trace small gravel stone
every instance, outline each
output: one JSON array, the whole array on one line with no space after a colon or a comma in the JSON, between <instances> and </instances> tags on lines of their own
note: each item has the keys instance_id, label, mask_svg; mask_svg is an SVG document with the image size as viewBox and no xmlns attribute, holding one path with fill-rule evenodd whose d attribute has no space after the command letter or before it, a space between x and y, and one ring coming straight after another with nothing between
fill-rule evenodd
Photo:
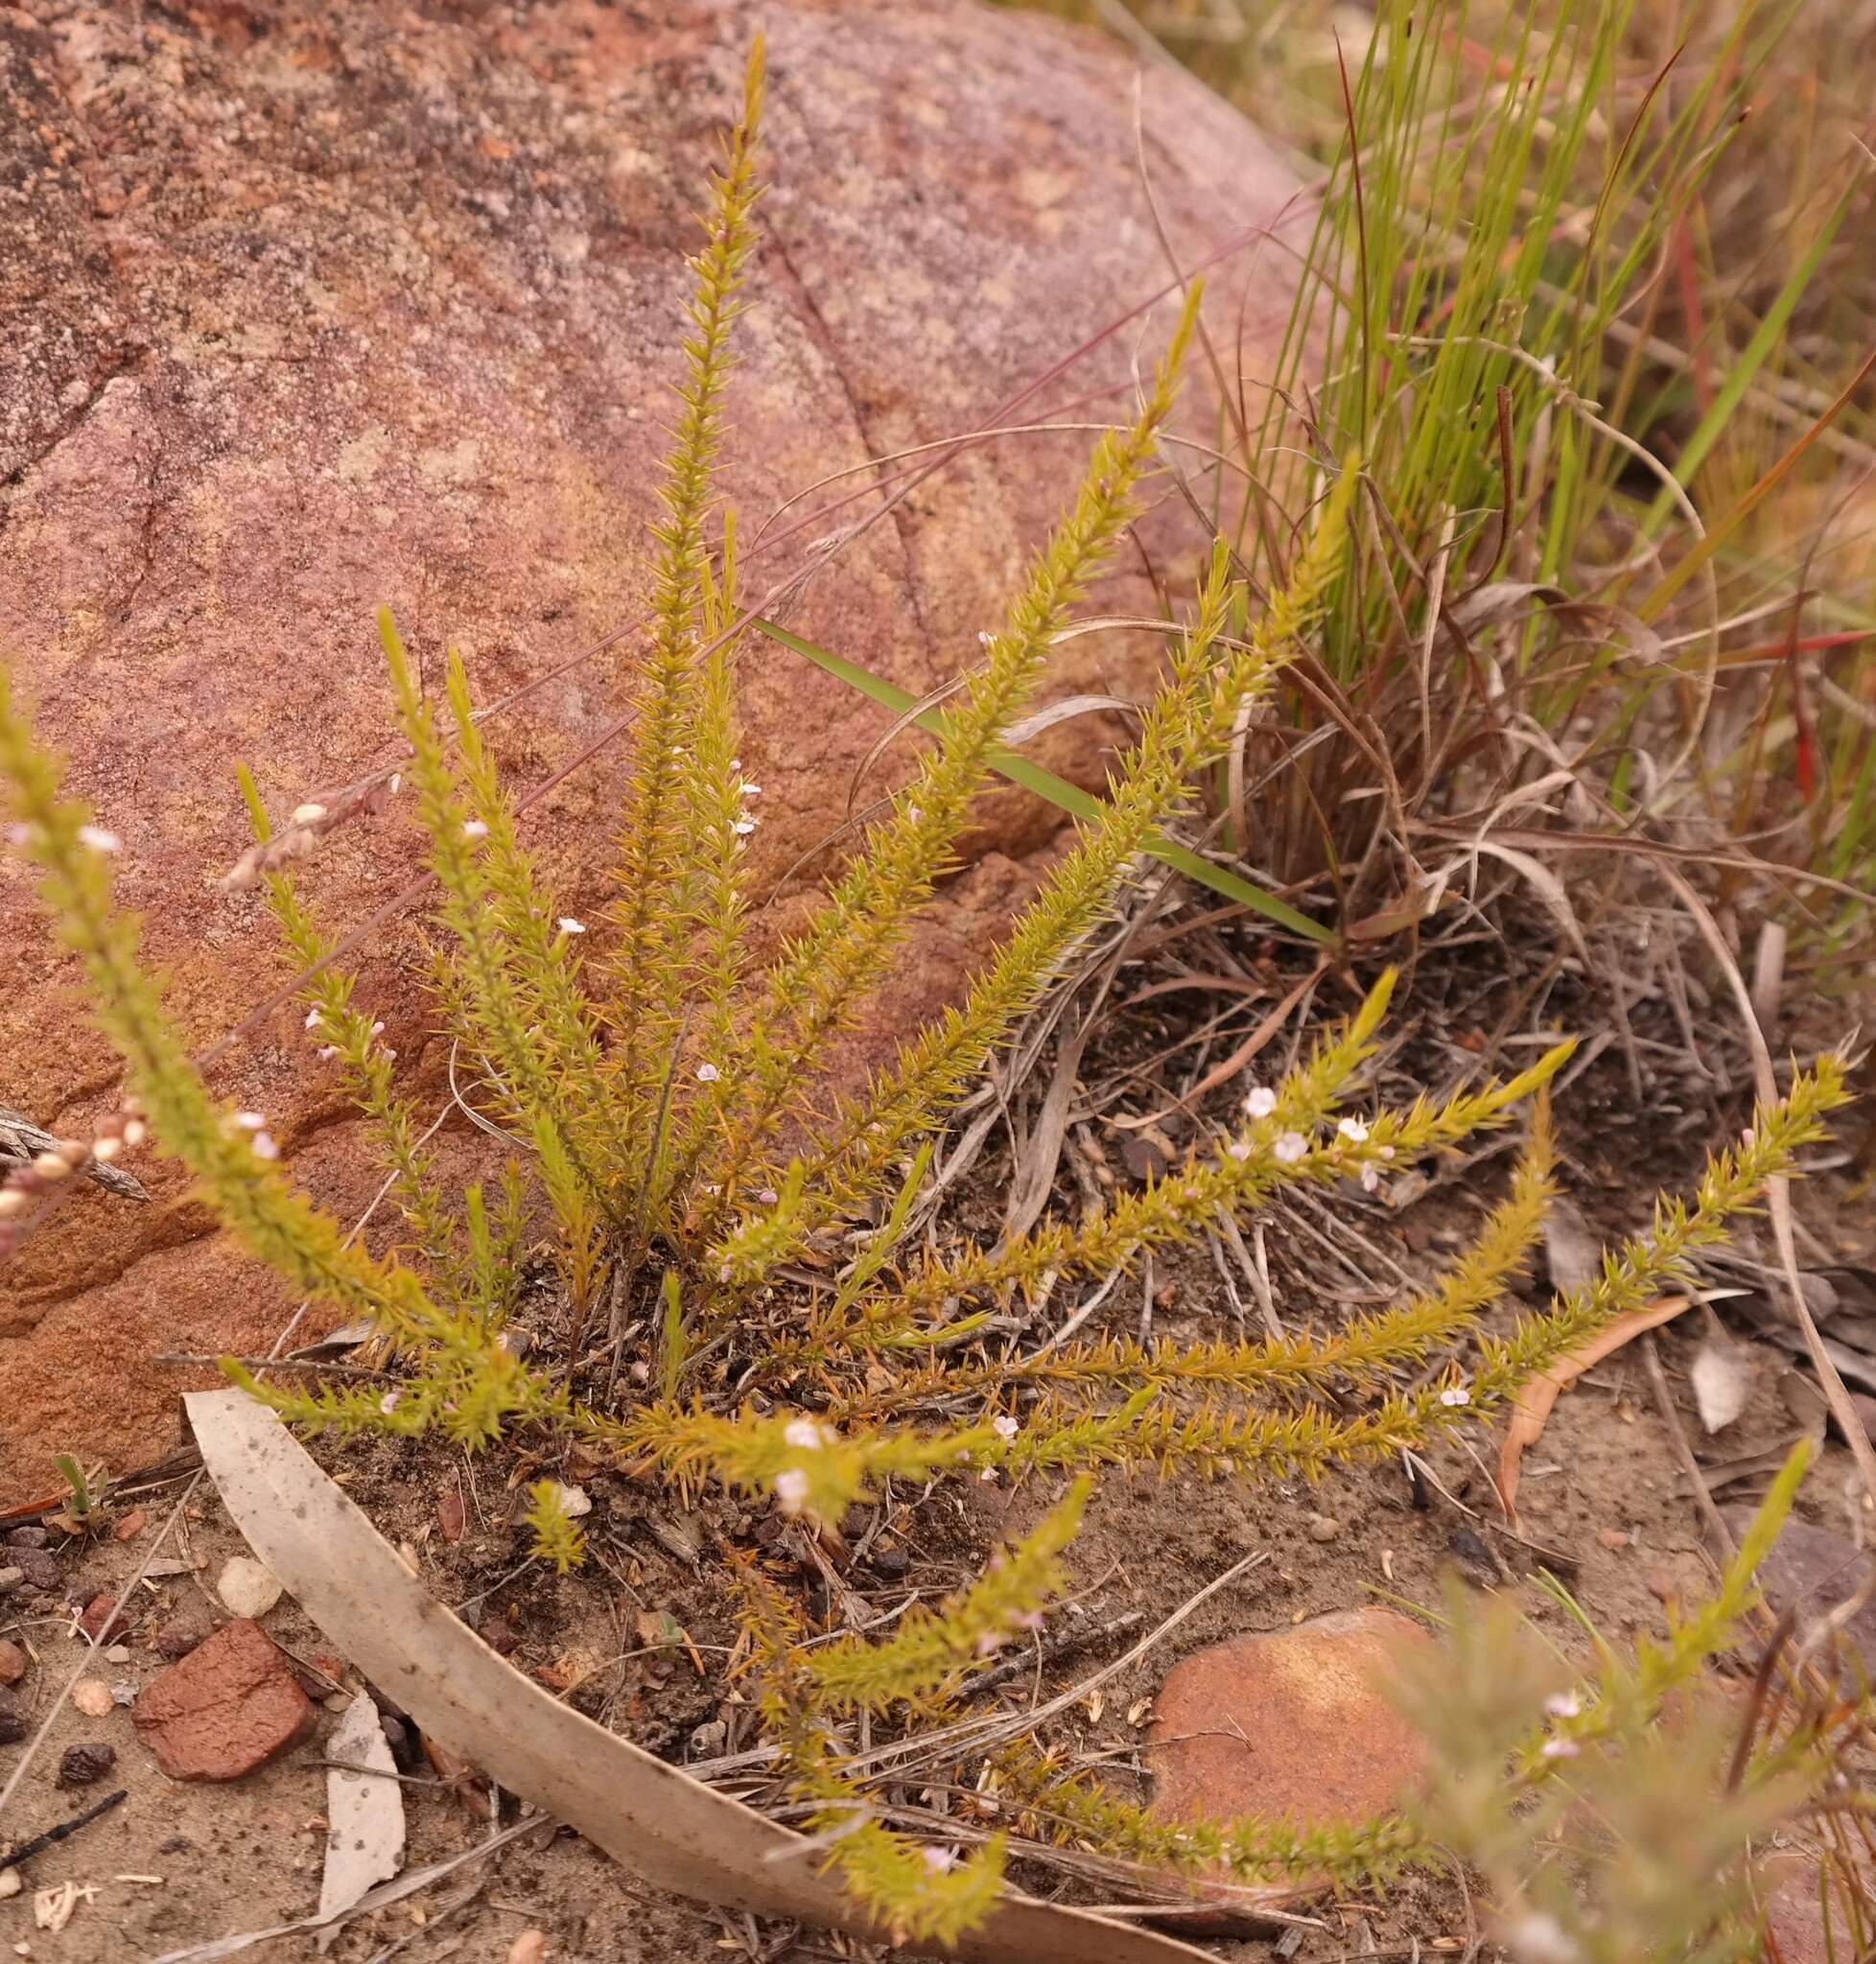
<instances>
[{"instance_id":1,"label":"small gravel stone","mask_svg":"<svg viewBox=\"0 0 1876 1964\"><path fill-rule=\"evenodd\" d=\"M0 1745L15 1743L25 1737L27 1728L24 1718L8 1703L0 1702Z\"/></svg>"},{"instance_id":2,"label":"small gravel stone","mask_svg":"<svg viewBox=\"0 0 1876 1964\"><path fill-rule=\"evenodd\" d=\"M7 1545L16 1549L42 1550L47 1546L49 1538L48 1530L34 1524L11 1530L6 1538Z\"/></svg>"},{"instance_id":3,"label":"small gravel stone","mask_svg":"<svg viewBox=\"0 0 1876 1964\"><path fill-rule=\"evenodd\" d=\"M28 1654L21 1646L10 1640L0 1639L0 1684L15 1684L24 1676L29 1666Z\"/></svg>"},{"instance_id":4,"label":"small gravel stone","mask_svg":"<svg viewBox=\"0 0 1876 1964\"><path fill-rule=\"evenodd\" d=\"M106 1661L116 1665L122 1665L129 1662L132 1654L129 1647L121 1643L110 1645L104 1653Z\"/></svg>"},{"instance_id":5,"label":"small gravel stone","mask_svg":"<svg viewBox=\"0 0 1876 1964\"><path fill-rule=\"evenodd\" d=\"M20 1893L23 1885L18 1870L12 1866L0 1870L0 1900L9 1899Z\"/></svg>"},{"instance_id":6,"label":"small gravel stone","mask_svg":"<svg viewBox=\"0 0 1876 1964\"><path fill-rule=\"evenodd\" d=\"M276 1605L284 1592L282 1583L260 1562L248 1556L235 1556L225 1564L217 1581L217 1593L224 1606L237 1618L257 1620Z\"/></svg>"},{"instance_id":7,"label":"small gravel stone","mask_svg":"<svg viewBox=\"0 0 1876 1964\"><path fill-rule=\"evenodd\" d=\"M87 1718L99 1718L108 1716L115 1704L109 1688L103 1680L92 1678L82 1678L73 1687L70 1695L73 1705Z\"/></svg>"},{"instance_id":8,"label":"small gravel stone","mask_svg":"<svg viewBox=\"0 0 1876 1964\"><path fill-rule=\"evenodd\" d=\"M80 1618L80 1625L85 1635L98 1644L109 1633L122 1631L124 1625L117 1598L102 1593L90 1598Z\"/></svg>"},{"instance_id":9,"label":"small gravel stone","mask_svg":"<svg viewBox=\"0 0 1876 1964\"><path fill-rule=\"evenodd\" d=\"M152 1635L152 1646L158 1653L174 1661L185 1656L206 1639L210 1632L210 1625L180 1617L164 1625Z\"/></svg>"},{"instance_id":10,"label":"small gravel stone","mask_svg":"<svg viewBox=\"0 0 1876 1964\"><path fill-rule=\"evenodd\" d=\"M25 1570L17 1565L0 1566L0 1595L10 1594L23 1585L26 1579Z\"/></svg>"},{"instance_id":11,"label":"small gravel stone","mask_svg":"<svg viewBox=\"0 0 1876 1964\"><path fill-rule=\"evenodd\" d=\"M47 1592L59 1590L63 1580L62 1569L57 1559L43 1549L21 1548L14 1551L14 1564L22 1571L26 1580L34 1589Z\"/></svg>"},{"instance_id":12,"label":"small gravel stone","mask_svg":"<svg viewBox=\"0 0 1876 1964\"><path fill-rule=\"evenodd\" d=\"M1318 1543L1326 1543L1336 1538L1340 1531L1340 1523L1335 1517L1323 1513L1313 1513L1308 1517L1305 1525L1309 1538Z\"/></svg>"},{"instance_id":13,"label":"small gravel stone","mask_svg":"<svg viewBox=\"0 0 1876 1964\"><path fill-rule=\"evenodd\" d=\"M116 1763L115 1749L104 1742L87 1742L69 1747L61 1757L56 1783L62 1789L91 1785L105 1776Z\"/></svg>"}]
</instances>

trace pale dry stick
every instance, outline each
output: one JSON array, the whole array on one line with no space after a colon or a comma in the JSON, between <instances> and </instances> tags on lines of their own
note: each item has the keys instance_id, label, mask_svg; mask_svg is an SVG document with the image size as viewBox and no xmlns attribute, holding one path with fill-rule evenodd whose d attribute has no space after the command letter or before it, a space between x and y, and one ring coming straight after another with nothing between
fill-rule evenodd
<instances>
[{"instance_id":1,"label":"pale dry stick","mask_svg":"<svg viewBox=\"0 0 1876 1964\"><path fill-rule=\"evenodd\" d=\"M1806 1298L1797 1264L1789 1178L1781 1175L1768 1180L1767 1196L1775 1245L1796 1321L1833 1415L1854 1458L1870 1503L1876 1506L1876 1452L1835 1363L1829 1356ZM1770 1053L1753 1007L1750 990L1711 913L1691 884L1671 866L1663 864L1661 874L1682 900L1719 966L1737 1005L1753 1066L1758 1102L1768 1111L1778 1103L1778 1090Z\"/></svg>"}]
</instances>

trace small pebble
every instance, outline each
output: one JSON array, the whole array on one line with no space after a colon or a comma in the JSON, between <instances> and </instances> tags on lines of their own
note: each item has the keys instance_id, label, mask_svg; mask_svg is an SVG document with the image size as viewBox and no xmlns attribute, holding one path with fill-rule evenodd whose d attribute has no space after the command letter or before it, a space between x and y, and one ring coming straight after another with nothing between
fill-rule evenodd
<instances>
[{"instance_id":1,"label":"small pebble","mask_svg":"<svg viewBox=\"0 0 1876 1964\"><path fill-rule=\"evenodd\" d=\"M218 1597L236 1618L257 1620L277 1604L284 1592L283 1585L263 1563L246 1556L231 1557L223 1569L216 1584Z\"/></svg>"},{"instance_id":2,"label":"small pebble","mask_svg":"<svg viewBox=\"0 0 1876 1964\"><path fill-rule=\"evenodd\" d=\"M0 1900L8 1899L20 1893L23 1885L18 1870L12 1867L8 1867L0 1871Z\"/></svg>"},{"instance_id":3,"label":"small pebble","mask_svg":"<svg viewBox=\"0 0 1876 1964\"><path fill-rule=\"evenodd\" d=\"M0 1684L15 1684L24 1676L29 1666L28 1654L21 1646L10 1640L0 1639Z\"/></svg>"},{"instance_id":4,"label":"small pebble","mask_svg":"<svg viewBox=\"0 0 1876 1964\"><path fill-rule=\"evenodd\" d=\"M17 1549L42 1550L46 1547L49 1539L48 1531L39 1525L19 1527L10 1531L6 1538L8 1546Z\"/></svg>"},{"instance_id":5,"label":"small pebble","mask_svg":"<svg viewBox=\"0 0 1876 1964\"><path fill-rule=\"evenodd\" d=\"M1625 1531L1607 1528L1598 1531L1596 1538L1602 1547L1613 1553L1629 1547L1631 1538Z\"/></svg>"},{"instance_id":6,"label":"small pebble","mask_svg":"<svg viewBox=\"0 0 1876 1964\"><path fill-rule=\"evenodd\" d=\"M1311 1539L1319 1543L1326 1543L1336 1538L1340 1531L1340 1523L1336 1518L1323 1513L1313 1513L1306 1519L1306 1531Z\"/></svg>"},{"instance_id":7,"label":"small pebble","mask_svg":"<svg viewBox=\"0 0 1876 1964\"><path fill-rule=\"evenodd\" d=\"M107 1716L115 1706L109 1687L104 1681L93 1678L82 1678L72 1687L71 1701L78 1710L89 1718L98 1718Z\"/></svg>"},{"instance_id":8,"label":"small pebble","mask_svg":"<svg viewBox=\"0 0 1876 1964\"><path fill-rule=\"evenodd\" d=\"M106 1661L116 1665L122 1665L130 1661L131 1651L126 1644L118 1643L110 1646L104 1653Z\"/></svg>"},{"instance_id":9,"label":"small pebble","mask_svg":"<svg viewBox=\"0 0 1876 1964\"><path fill-rule=\"evenodd\" d=\"M24 1718L9 1705L0 1703L0 1745L15 1743L25 1737L27 1728Z\"/></svg>"},{"instance_id":10,"label":"small pebble","mask_svg":"<svg viewBox=\"0 0 1876 1964\"><path fill-rule=\"evenodd\" d=\"M14 1550L14 1562L23 1573L26 1580L35 1590L57 1591L64 1578L59 1563L52 1555L42 1549L20 1548Z\"/></svg>"},{"instance_id":11,"label":"small pebble","mask_svg":"<svg viewBox=\"0 0 1876 1964\"><path fill-rule=\"evenodd\" d=\"M185 1656L206 1639L210 1632L208 1625L182 1618L166 1623L155 1633L152 1641L153 1648L160 1654L173 1660Z\"/></svg>"},{"instance_id":12,"label":"small pebble","mask_svg":"<svg viewBox=\"0 0 1876 1964\"><path fill-rule=\"evenodd\" d=\"M871 1565L879 1573L889 1576L903 1575L909 1566L909 1556L904 1549L890 1545L882 1545L875 1548L870 1556Z\"/></svg>"},{"instance_id":13,"label":"small pebble","mask_svg":"<svg viewBox=\"0 0 1876 1964\"><path fill-rule=\"evenodd\" d=\"M90 1785L104 1777L116 1763L115 1749L103 1742L87 1742L72 1746L65 1751L60 1761L56 1783L61 1789Z\"/></svg>"},{"instance_id":14,"label":"small pebble","mask_svg":"<svg viewBox=\"0 0 1876 1964\"><path fill-rule=\"evenodd\" d=\"M20 1587L26 1581L26 1573L22 1567L15 1565L0 1567L0 1595L10 1594Z\"/></svg>"},{"instance_id":15,"label":"small pebble","mask_svg":"<svg viewBox=\"0 0 1876 1964\"><path fill-rule=\"evenodd\" d=\"M96 1644L112 1631L121 1631L125 1620L121 1614L117 1598L102 1593L91 1598L81 1615L80 1625L84 1634Z\"/></svg>"}]
</instances>

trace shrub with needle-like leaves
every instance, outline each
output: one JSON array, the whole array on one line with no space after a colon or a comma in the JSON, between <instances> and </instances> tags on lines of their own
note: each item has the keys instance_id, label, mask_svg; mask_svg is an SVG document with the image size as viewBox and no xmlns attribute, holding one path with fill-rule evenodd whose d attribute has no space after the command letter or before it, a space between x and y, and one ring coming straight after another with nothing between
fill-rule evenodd
<instances>
[{"instance_id":1,"label":"shrub with needle-like leaves","mask_svg":"<svg viewBox=\"0 0 1876 1964\"><path fill-rule=\"evenodd\" d=\"M1385 976L1282 1082L1144 1188L1078 1221L1051 1220L996 1245L940 1251L904 1246L933 1142L959 1100L1110 914L1144 854L1177 826L1193 774L1222 756L1247 705L1308 641L1338 573L1357 485L1354 464L1322 485L1312 522L1281 585L1253 603L1221 551L1203 568L1162 681L1095 814L960 1001L856 1088L829 1083L840 1044L888 981L918 911L954 862L974 801L1044 679L1052 647L1142 504L1173 409L1198 295L1189 300L1131 421L1100 439L1079 491L949 701L934 739L803 926L763 963L747 929L742 844L757 822L736 740L734 515L721 506L713 465L722 437L743 270L754 248L762 64L757 48L695 259L686 374L657 529L653 615L603 935L563 916L537 877L478 724L462 663L450 656L439 716L387 616L381 622L392 695L410 755L405 767L438 894L432 973L440 1026L469 1066L486 1118L527 1147L493 1196L439 1177L382 1035L295 880L276 866L267 886L288 950L304 976L308 1036L368 1115L404 1224L399 1246L373 1252L293 1187L252 1118L224 1110L192 1065L138 957L137 924L112 904L108 839L60 783L0 673L0 778L63 937L82 958L102 1023L126 1059L138 1127L187 1164L212 1205L259 1258L307 1299L370 1319L401 1375L390 1391L261 1383L229 1367L282 1415L310 1429L440 1435L472 1449L534 1427L684 1486L710 1482L837 1524L855 1502L897 1481L1150 1464L1257 1475L1374 1461L1502 1409L1525 1379L1649 1294L1780 1173L1841 1093L1831 1064L1800 1077L1743 1145L1716 1158L1691 1205L1664 1208L1592 1284L1505 1336L1476 1344L1469 1374L1399 1389L1408 1373L1466 1339L1501 1296L1537 1232L1549 1188L1548 1131L1540 1094L1511 1190L1450 1274L1420 1296L1324 1336L1153 1344L1097 1336L1027 1350L992 1329L993 1312L1057 1280L1105 1276L1292 1186L1371 1184L1389 1172L1502 1124L1539 1094L1568 1047L1511 1080L1362 1116L1348 1110L1389 1000ZM795 1649L794 1611L752 1573L745 1612L765 1713L832 1859L888 1930L950 1936L981 1917L999 1884L999 1843L953 1865L880 1820L843 1766L849 1719L923 1723L956 1701L973 1662L1030 1626L1058 1584L1059 1558L1086 1499L1079 1484L1041 1529L973 1586L877 1644L850 1636L805 1654ZM544 1258L562 1303L560 1355L503 1341L521 1290ZM565 1568L582 1558L552 1482L541 1482L528 1517L540 1555ZM544 1196L553 1231L537 1250L530 1208Z\"/></svg>"}]
</instances>

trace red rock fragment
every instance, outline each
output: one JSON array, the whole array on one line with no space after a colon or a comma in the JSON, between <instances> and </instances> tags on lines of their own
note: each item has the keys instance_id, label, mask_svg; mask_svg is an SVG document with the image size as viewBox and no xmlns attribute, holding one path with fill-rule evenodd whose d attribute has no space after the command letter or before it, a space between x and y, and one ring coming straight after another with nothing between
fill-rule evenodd
<instances>
[{"instance_id":1,"label":"red rock fragment","mask_svg":"<svg viewBox=\"0 0 1876 1964\"><path fill-rule=\"evenodd\" d=\"M80 1616L80 1628L96 1645L106 1641L107 1633L112 1636L121 1635L126 1625L126 1620L120 1613L117 1598L101 1592L90 1600Z\"/></svg>"},{"instance_id":2,"label":"red rock fragment","mask_svg":"<svg viewBox=\"0 0 1876 1964\"><path fill-rule=\"evenodd\" d=\"M136 1729L167 1776L178 1780L227 1781L243 1776L304 1741L317 1725L317 1712L299 1686L293 1664L251 1620L229 1623L151 1681L131 1708Z\"/></svg>"},{"instance_id":3,"label":"red rock fragment","mask_svg":"<svg viewBox=\"0 0 1876 1964\"><path fill-rule=\"evenodd\" d=\"M1400 1648L1431 1641L1416 1623L1385 1607L1325 1614L1289 1629L1240 1636L1186 1658L1172 1671L1155 1702L1150 1762L1156 1781L1150 1811L1161 1821L1226 1820L1250 1813L1304 1827L1360 1823L1398 1803L1424 1773L1424 1741L1388 1700L1385 1689ZM1249 1893L1222 1884L1199 1889L1246 1909ZM1297 1891L1270 1891L1272 1899Z\"/></svg>"},{"instance_id":4,"label":"red rock fragment","mask_svg":"<svg viewBox=\"0 0 1876 1964\"><path fill-rule=\"evenodd\" d=\"M11 1640L0 1639L0 1684L11 1685L16 1683L24 1676L29 1665L28 1655L20 1646Z\"/></svg>"}]
</instances>

